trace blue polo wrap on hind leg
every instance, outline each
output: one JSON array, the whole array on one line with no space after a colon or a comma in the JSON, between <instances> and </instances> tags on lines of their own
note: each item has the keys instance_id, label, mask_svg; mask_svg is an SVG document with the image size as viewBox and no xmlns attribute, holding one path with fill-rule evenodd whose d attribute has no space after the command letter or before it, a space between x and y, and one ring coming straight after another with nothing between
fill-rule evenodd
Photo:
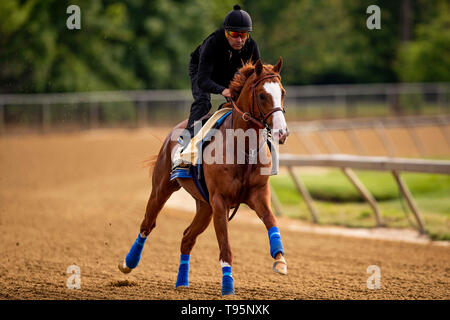
<instances>
[{"instance_id":1,"label":"blue polo wrap on hind leg","mask_svg":"<svg viewBox=\"0 0 450 320\"><path fill-rule=\"evenodd\" d=\"M189 285L189 281L188 277L189 269L190 255L186 254L181 254L180 258L180 262L177 279L176 286L176 287L183 286L188 287Z\"/></svg>"},{"instance_id":2,"label":"blue polo wrap on hind leg","mask_svg":"<svg viewBox=\"0 0 450 320\"><path fill-rule=\"evenodd\" d=\"M147 238L147 237L144 238L139 234L137 238L126 257L125 261L127 267L132 269L136 267L138 264L141 258L142 251L144 247L145 242Z\"/></svg>"},{"instance_id":3,"label":"blue polo wrap on hind leg","mask_svg":"<svg viewBox=\"0 0 450 320\"><path fill-rule=\"evenodd\" d=\"M222 281L222 295L227 295L234 294L234 281L232 275L232 267L230 266L223 266L222 269L223 276Z\"/></svg>"},{"instance_id":4,"label":"blue polo wrap on hind leg","mask_svg":"<svg viewBox=\"0 0 450 320\"><path fill-rule=\"evenodd\" d=\"M284 257L284 249L281 240L281 236L278 227L274 226L275 227L271 227L268 231L268 233L270 244L270 254L274 259L276 255L279 251Z\"/></svg>"}]
</instances>

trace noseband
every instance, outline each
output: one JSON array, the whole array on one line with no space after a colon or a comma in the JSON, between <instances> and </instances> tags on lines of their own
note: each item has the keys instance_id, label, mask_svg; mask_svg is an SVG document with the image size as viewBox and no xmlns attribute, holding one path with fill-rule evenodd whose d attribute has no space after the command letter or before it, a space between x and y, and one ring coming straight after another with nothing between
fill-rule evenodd
<instances>
[{"instance_id":1,"label":"noseband","mask_svg":"<svg viewBox=\"0 0 450 320\"><path fill-rule=\"evenodd\" d=\"M248 112L244 112L238 108L234 101L230 99L234 109L236 109L242 115L242 119L246 121L251 121L261 128L266 128L266 120L274 113L281 110L284 114L285 111L283 107L278 107L271 109L268 113L263 113L258 101L256 94L256 87L263 81L267 79L276 77L281 80L280 76L276 74L269 74L256 81L252 86L253 109L256 104L259 114L259 119L255 118L252 111Z\"/></svg>"}]
</instances>

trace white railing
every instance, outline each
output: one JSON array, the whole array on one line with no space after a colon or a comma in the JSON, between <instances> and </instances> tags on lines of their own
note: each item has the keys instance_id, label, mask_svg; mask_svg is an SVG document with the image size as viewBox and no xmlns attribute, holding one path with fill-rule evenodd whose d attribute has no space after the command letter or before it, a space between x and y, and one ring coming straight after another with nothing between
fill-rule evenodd
<instances>
[{"instance_id":1,"label":"white railing","mask_svg":"<svg viewBox=\"0 0 450 320\"><path fill-rule=\"evenodd\" d=\"M370 205L374 213L377 226L380 227L384 225L382 215L375 199L369 191L358 178L352 169L365 170L386 171L392 173L402 194L405 198L409 207L415 216L418 226L419 231L426 234L425 224L417 206L406 184L401 177L400 172L412 172L442 174L450 174L450 161L438 160L411 159L382 157L369 157L337 154L331 155L303 155L281 154L279 157L279 165L287 168L290 175L294 182L298 192L302 195L312 216L314 222L317 223L319 218L318 212L306 187L299 177L295 172L295 167L307 166L322 167L340 168L363 197ZM282 208L274 191L272 188L272 201L276 215L282 215Z\"/></svg>"},{"instance_id":2,"label":"white railing","mask_svg":"<svg viewBox=\"0 0 450 320\"><path fill-rule=\"evenodd\" d=\"M316 154L320 153L320 149L311 138L311 134L317 134L321 143L325 148L327 153L331 154L342 153L338 145L330 132L342 131L347 135L352 146L359 155L367 156L369 153L364 142L358 135L357 130L366 129L371 129L375 134L384 148L386 155L393 157L400 156L399 151L386 131L387 129L400 128L404 129L413 143L418 153L422 157L430 156L426 151L425 144L430 142L422 139L416 130L421 127L434 127L439 129L450 154L450 115L436 115L434 116L410 116L387 118L365 119L320 120L300 122L289 122L289 131L297 136L307 153L312 154Z\"/></svg>"},{"instance_id":3,"label":"white railing","mask_svg":"<svg viewBox=\"0 0 450 320\"><path fill-rule=\"evenodd\" d=\"M450 94L450 83L406 83L404 84L367 84L345 85L286 86L287 94L285 103L288 111L287 116L292 112L302 119L308 115L307 109L314 111L313 118L319 118L337 109L344 108L345 112L337 117L358 115L357 108L372 109L369 105L375 103L395 113L401 111L402 105L416 104L420 114L425 106L432 105L438 114L450 113L448 109L448 102ZM4 131L6 118L5 108L11 108L23 106L35 106L41 109L41 117L40 122L43 128L49 128L52 124L51 105L87 105L89 109L89 121L94 128L100 124L99 115L102 104L111 103L127 103L133 103L136 109L137 125L142 126L148 125L149 114L162 103L173 103L179 105L185 112L183 114L187 115L192 101L192 96L190 90L138 90L134 91L90 92L38 94L0 94L0 131ZM224 102L223 96L212 95L214 104ZM317 109L324 110L324 113L317 113L312 109ZM400 101L402 97L408 97L407 102ZM166 108L165 112L170 113L172 109Z\"/></svg>"}]
</instances>

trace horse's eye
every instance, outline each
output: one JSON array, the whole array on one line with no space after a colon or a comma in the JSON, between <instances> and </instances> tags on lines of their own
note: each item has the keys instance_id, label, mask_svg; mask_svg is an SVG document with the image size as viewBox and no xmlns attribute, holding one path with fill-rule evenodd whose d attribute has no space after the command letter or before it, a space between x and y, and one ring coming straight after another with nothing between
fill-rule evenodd
<instances>
[{"instance_id":1,"label":"horse's eye","mask_svg":"<svg viewBox=\"0 0 450 320\"><path fill-rule=\"evenodd\" d=\"M266 98L265 94L261 93L260 95L259 93L259 97L262 101L263 100Z\"/></svg>"}]
</instances>

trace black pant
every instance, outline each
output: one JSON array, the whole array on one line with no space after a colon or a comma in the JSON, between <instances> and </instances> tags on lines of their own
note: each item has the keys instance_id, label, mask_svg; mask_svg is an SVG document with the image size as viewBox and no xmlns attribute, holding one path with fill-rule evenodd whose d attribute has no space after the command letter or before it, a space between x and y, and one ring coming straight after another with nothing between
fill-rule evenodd
<instances>
[{"instance_id":1,"label":"black pant","mask_svg":"<svg viewBox=\"0 0 450 320\"><path fill-rule=\"evenodd\" d=\"M196 120L198 120L207 114L212 109L211 98L210 93L203 90L198 86L197 75L198 65L190 63L189 68L189 73L191 81L192 93L194 100L191 106L190 113L188 120L187 128L191 135L191 138L194 134L194 129L193 125Z\"/></svg>"}]
</instances>

